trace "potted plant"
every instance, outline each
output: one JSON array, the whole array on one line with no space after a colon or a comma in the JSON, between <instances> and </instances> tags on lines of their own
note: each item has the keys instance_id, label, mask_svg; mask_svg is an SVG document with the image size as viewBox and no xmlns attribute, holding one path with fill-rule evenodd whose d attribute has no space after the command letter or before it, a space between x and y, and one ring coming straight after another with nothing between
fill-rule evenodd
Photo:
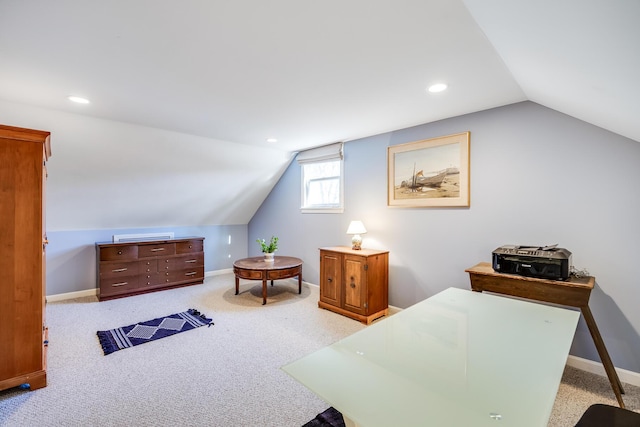
<instances>
[{"instance_id":1,"label":"potted plant","mask_svg":"<svg viewBox=\"0 0 640 427\"><path fill-rule=\"evenodd\" d=\"M273 262L274 258L274 253L277 249L278 245L278 237L272 235L268 244L265 239L258 239L256 240L259 244L263 253L265 254L265 261L269 262Z\"/></svg>"}]
</instances>

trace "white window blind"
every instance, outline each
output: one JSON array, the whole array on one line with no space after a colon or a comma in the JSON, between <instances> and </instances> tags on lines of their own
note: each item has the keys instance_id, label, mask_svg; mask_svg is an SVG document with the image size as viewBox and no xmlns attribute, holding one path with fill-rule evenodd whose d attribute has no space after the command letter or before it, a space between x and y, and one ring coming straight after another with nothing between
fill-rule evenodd
<instances>
[{"instance_id":1,"label":"white window blind","mask_svg":"<svg viewBox=\"0 0 640 427\"><path fill-rule=\"evenodd\" d=\"M295 157L299 164L332 160L342 160L343 156L343 143L337 143L302 151Z\"/></svg>"}]
</instances>

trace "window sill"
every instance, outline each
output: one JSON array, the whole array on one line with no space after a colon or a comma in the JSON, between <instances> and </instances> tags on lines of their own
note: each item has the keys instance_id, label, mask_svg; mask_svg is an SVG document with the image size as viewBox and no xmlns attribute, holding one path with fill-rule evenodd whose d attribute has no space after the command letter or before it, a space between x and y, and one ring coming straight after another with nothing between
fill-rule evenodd
<instances>
[{"instance_id":1,"label":"window sill","mask_svg":"<svg viewBox=\"0 0 640 427\"><path fill-rule=\"evenodd\" d=\"M300 208L301 213L306 214L340 214L344 212L344 208Z\"/></svg>"}]
</instances>

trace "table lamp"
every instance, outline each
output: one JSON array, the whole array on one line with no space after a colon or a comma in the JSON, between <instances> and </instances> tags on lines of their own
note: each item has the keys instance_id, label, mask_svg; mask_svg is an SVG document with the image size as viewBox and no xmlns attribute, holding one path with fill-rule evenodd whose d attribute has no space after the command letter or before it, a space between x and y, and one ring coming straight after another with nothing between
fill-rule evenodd
<instances>
[{"instance_id":1,"label":"table lamp","mask_svg":"<svg viewBox=\"0 0 640 427\"><path fill-rule=\"evenodd\" d=\"M361 250L362 237L359 235L368 232L361 221L351 221L346 234L353 234L352 241L352 250Z\"/></svg>"}]
</instances>

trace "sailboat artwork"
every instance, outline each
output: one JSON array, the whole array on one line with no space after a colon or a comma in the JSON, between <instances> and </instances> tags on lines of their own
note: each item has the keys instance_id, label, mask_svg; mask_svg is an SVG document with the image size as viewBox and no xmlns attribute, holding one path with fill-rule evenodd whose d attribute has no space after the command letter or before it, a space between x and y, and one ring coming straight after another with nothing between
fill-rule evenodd
<instances>
[{"instance_id":1,"label":"sailboat artwork","mask_svg":"<svg viewBox=\"0 0 640 427\"><path fill-rule=\"evenodd\" d=\"M428 188L441 188L446 179L447 175L459 174L459 169L452 167L439 171L425 175L424 171L422 170L415 172L415 164L414 167L414 173L410 180L405 180L401 182L400 187L402 189L408 189L411 191L428 191ZM453 183L453 187L457 187L457 183Z\"/></svg>"},{"instance_id":2,"label":"sailboat artwork","mask_svg":"<svg viewBox=\"0 0 640 427\"><path fill-rule=\"evenodd\" d=\"M405 206L409 207L424 206L468 206L469 178L469 164L468 160L469 146L469 132L451 136L388 147L388 161L389 181L388 204L392 206Z\"/></svg>"}]
</instances>

